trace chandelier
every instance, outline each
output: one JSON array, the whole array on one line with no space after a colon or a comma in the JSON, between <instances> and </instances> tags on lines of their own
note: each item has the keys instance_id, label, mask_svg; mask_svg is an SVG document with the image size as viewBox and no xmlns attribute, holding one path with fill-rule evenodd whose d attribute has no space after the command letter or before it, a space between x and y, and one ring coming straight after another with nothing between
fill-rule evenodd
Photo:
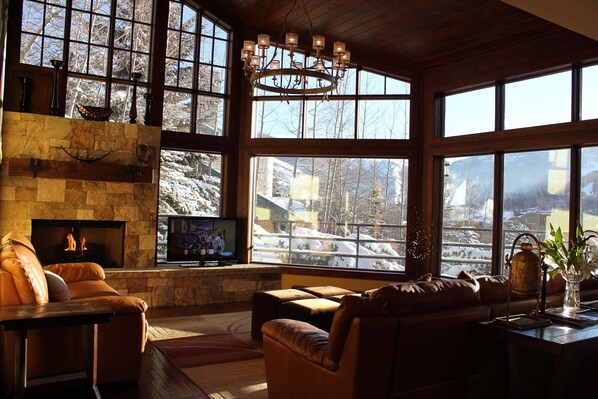
<instances>
[{"instance_id":1,"label":"chandelier","mask_svg":"<svg viewBox=\"0 0 598 399\"><path fill-rule=\"evenodd\" d=\"M271 57L266 56L270 43L270 36L266 34L258 34L257 42L245 39L241 56L244 76L248 79L253 89L260 89L285 95L290 94L325 94L336 89L340 81L344 76L347 62L350 61L350 51L346 50L343 42L334 42L332 63L326 64L321 56L325 46L325 37L321 35L313 35L312 30L312 23L308 13L301 0L295 0L292 7L285 16L282 30L274 47L274 51ZM312 46L315 51L315 55L306 53L306 63L312 64L304 66L302 62L296 61L295 54L298 44L298 34L294 33L294 25L285 36L285 48L288 49L289 67L281 68L281 63L276 57L282 37L285 33L289 16L294 13L294 23L297 19L297 14L301 9L309 21L309 31L312 38Z\"/></svg>"}]
</instances>

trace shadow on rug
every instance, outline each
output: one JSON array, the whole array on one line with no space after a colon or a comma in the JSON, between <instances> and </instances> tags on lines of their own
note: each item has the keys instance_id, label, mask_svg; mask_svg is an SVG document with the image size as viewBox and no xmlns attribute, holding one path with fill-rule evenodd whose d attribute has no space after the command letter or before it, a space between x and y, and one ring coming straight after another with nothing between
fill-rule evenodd
<instances>
[{"instance_id":1,"label":"shadow on rug","mask_svg":"<svg viewBox=\"0 0 598 399\"><path fill-rule=\"evenodd\" d=\"M235 312L231 313L150 320L148 334L153 344L212 399L268 399L262 348L254 345L250 338L251 312Z\"/></svg>"},{"instance_id":2,"label":"shadow on rug","mask_svg":"<svg viewBox=\"0 0 598 399\"><path fill-rule=\"evenodd\" d=\"M192 336L192 337L170 339L155 341L153 342L156 347L169 358L181 369L233 362L260 358L264 357L259 350L230 334L225 334Z\"/></svg>"}]
</instances>

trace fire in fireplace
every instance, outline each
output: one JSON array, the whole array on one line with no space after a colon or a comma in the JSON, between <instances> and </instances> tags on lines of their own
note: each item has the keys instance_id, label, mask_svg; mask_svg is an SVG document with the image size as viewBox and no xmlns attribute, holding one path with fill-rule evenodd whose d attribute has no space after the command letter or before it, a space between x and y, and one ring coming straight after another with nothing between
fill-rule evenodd
<instances>
[{"instance_id":1,"label":"fire in fireplace","mask_svg":"<svg viewBox=\"0 0 598 399\"><path fill-rule=\"evenodd\" d=\"M95 262L106 268L123 267L124 241L125 222L102 221L60 220L32 220L32 241L41 263L45 265L54 263L73 262Z\"/></svg>"}]
</instances>

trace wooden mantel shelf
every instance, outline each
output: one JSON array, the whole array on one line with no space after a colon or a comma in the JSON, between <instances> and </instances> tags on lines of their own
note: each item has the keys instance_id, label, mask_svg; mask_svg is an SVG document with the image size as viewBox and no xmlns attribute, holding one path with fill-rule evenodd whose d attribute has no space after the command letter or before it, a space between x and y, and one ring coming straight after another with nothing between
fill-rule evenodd
<instances>
[{"instance_id":1,"label":"wooden mantel shelf","mask_svg":"<svg viewBox=\"0 0 598 399\"><path fill-rule=\"evenodd\" d=\"M8 167L9 171L9 176L22 176L46 178L83 180L117 182L142 183L154 183L154 171L152 167L145 166L81 162L69 161L45 160L36 159L10 158Z\"/></svg>"}]
</instances>

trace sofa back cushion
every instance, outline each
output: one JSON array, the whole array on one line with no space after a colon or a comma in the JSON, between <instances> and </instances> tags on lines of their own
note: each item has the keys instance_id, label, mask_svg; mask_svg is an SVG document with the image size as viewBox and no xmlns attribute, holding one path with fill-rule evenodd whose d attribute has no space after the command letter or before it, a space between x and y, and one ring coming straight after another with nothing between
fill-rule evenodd
<instances>
[{"instance_id":1,"label":"sofa back cushion","mask_svg":"<svg viewBox=\"0 0 598 399\"><path fill-rule=\"evenodd\" d=\"M100 265L94 262L78 262L76 263L62 263L45 266L44 269L52 272L60 276L67 283L88 280L105 280L105 271Z\"/></svg>"},{"instance_id":2,"label":"sofa back cushion","mask_svg":"<svg viewBox=\"0 0 598 399\"><path fill-rule=\"evenodd\" d=\"M348 332L352 322L353 318L357 316L382 314L386 314L386 301L381 298L369 298L350 295L345 295L340 302L340 306L336 309L330 330L327 356L335 363L339 362L341 357Z\"/></svg>"},{"instance_id":3,"label":"sofa back cushion","mask_svg":"<svg viewBox=\"0 0 598 399\"><path fill-rule=\"evenodd\" d=\"M16 289L23 304L43 304L49 301L48 289L45 274L32 245L28 239L19 233L15 232L11 232L2 238L0 255L1 267L12 275Z\"/></svg>"},{"instance_id":4,"label":"sofa back cushion","mask_svg":"<svg viewBox=\"0 0 598 399\"><path fill-rule=\"evenodd\" d=\"M464 280L435 280L428 282L402 283L381 287L368 293L373 298L384 298L388 303L388 307L390 314L397 316L410 313L432 311L447 309L456 307L477 305L480 304L480 289L477 283Z\"/></svg>"}]
</instances>

